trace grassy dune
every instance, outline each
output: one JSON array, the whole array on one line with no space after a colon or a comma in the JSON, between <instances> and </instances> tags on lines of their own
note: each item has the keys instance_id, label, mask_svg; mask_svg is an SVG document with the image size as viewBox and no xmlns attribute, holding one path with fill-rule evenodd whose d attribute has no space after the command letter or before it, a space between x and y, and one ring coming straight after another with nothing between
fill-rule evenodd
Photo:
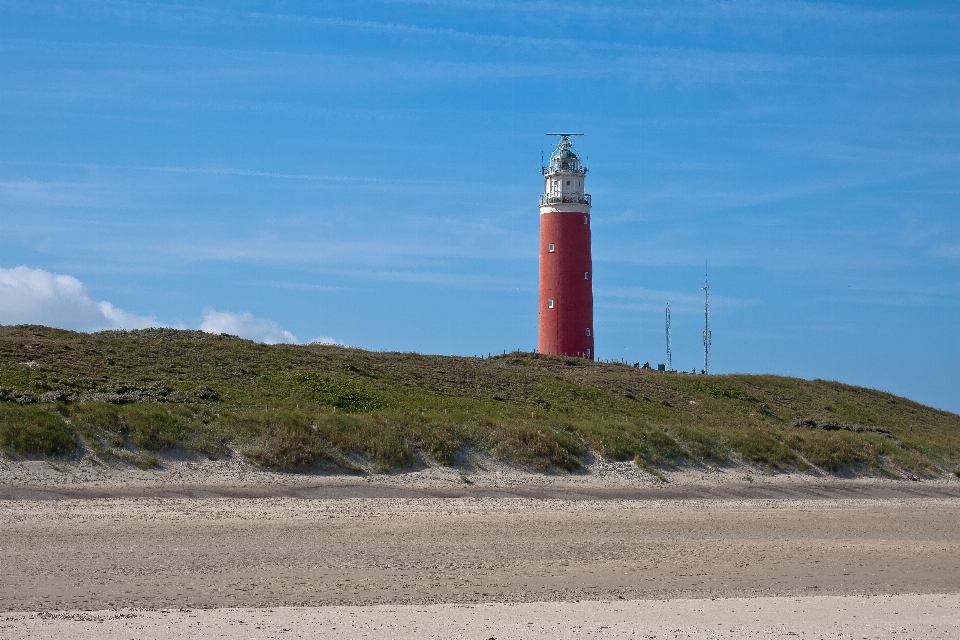
<instances>
[{"instance_id":1,"label":"grassy dune","mask_svg":"<svg viewBox=\"0 0 960 640\"><path fill-rule=\"evenodd\" d=\"M168 329L84 334L36 326L0 327L0 447L9 456L75 457L83 454L148 467L161 463L158 454L167 449L186 449L216 457L238 452L265 468L296 471L323 465L348 471L367 461L384 470L403 470L425 464L455 465L459 451L480 450L512 463L547 472L577 469L588 450L619 460L631 460L654 473L679 465L752 464L766 469L930 476L956 471L960 456L960 416L879 391L832 382L765 375L700 376L639 370L628 366L518 352L486 359L375 352L330 346L263 345L229 336Z\"/></svg>"}]
</instances>

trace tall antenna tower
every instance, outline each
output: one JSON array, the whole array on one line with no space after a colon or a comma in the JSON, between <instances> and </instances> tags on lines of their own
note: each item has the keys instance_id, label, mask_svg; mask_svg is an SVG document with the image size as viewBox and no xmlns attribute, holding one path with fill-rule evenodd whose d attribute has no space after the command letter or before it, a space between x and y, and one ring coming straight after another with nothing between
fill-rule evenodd
<instances>
[{"instance_id":1,"label":"tall antenna tower","mask_svg":"<svg viewBox=\"0 0 960 640\"><path fill-rule=\"evenodd\" d=\"M705 278L702 288L704 292L704 305L705 323L703 333L704 357L704 373L709 374L709 370L711 339L711 332L709 328L709 290L707 266L705 261Z\"/></svg>"},{"instance_id":2,"label":"tall antenna tower","mask_svg":"<svg viewBox=\"0 0 960 640\"><path fill-rule=\"evenodd\" d=\"M672 371L672 354L671 350L670 327L671 322L670 315L670 307L667 303L665 313L666 339L666 350L665 359L666 365L665 367L667 371Z\"/></svg>"}]
</instances>

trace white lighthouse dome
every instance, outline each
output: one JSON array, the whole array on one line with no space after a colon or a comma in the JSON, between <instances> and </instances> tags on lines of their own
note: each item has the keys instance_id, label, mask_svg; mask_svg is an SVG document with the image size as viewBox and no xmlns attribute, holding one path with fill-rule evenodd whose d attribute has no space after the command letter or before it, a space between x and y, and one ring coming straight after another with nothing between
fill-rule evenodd
<instances>
[{"instance_id":1,"label":"white lighthouse dome","mask_svg":"<svg viewBox=\"0 0 960 640\"><path fill-rule=\"evenodd\" d=\"M554 152L550 155L550 171L567 171L582 172L583 169L580 163L580 158L569 139L563 138Z\"/></svg>"}]
</instances>

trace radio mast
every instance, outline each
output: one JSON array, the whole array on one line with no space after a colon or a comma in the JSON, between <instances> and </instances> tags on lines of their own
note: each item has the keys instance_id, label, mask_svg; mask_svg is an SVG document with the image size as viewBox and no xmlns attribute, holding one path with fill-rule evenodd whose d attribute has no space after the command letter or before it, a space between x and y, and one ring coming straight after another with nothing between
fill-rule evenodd
<instances>
[{"instance_id":1,"label":"radio mast","mask_svg":"<svg viewBox=\"0 0 960 640\"><path fill-rule=\"evenodd\" d=\"M666 352L665 356L666 368L667 371L672 371L672 354L671 349L670 326L671 322L670 315L670 307L667 303L665 313L666 341Z\"/></svg>"},{"instance_id":2,"label":"radio mast","mask_svg":"<svg viewBox=\"0 0 960 640\"><path fill-rule=\"evenodd\" d=\"M705 261L705 278L702 288L704 292L704 307L705 321L703 333L704 357L704 365L703 369L705 374L709 374L709 370L711 339L711 332L709 328L709 289L707 269L707 265Z\"/></svg>"}]
</instances>

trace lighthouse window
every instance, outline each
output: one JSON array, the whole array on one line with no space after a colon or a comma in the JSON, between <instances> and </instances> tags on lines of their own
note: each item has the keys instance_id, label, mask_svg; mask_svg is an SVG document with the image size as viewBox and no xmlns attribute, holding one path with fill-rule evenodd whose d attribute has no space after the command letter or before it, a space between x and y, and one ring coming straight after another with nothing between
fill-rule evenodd
<instances>
[{"instance_id":1,"label":"lighthouse window","mask_svg":"<svg viewBox=\"0 0 960 640\"><path fill-rule=\"evenodd\" d=\"M570 185L570 180L567 180L567 185Z\"/></svg>"},{"instance_id":2,"label":"lighthouse window","mask_svg":"<svg viewBox=\"0 0 960 640\"><path fill-rule=\"evenodd\" d=\"M583 221L584 225L587 225L588 223L588 216L584 216Z\"/></svg>"},{"instance_id":3,"label":"lighthouse window","mask_svg":"<svg viewBox=\"0 0 960 640\"><path fill-rule=\"evenodd\" d=\"M591 357L591 349L588 348L586 351L586 357L589 358Z\"/></svg>"},{"instance_id":4,"label":"lighthouse window","mask_svg":"<svg viewBox=\"0 0 960 640\"><path fill-rule=\"evenodd\" d=\"M585 280L589 280L589 271L585 272Z\"/></svg>"},{"instance_id":5,"label":"lighthouse window","mask_svg":"<svg viewBox=\"0 0 960 640\"><path fill-rule=\"evenodd\" d=\"M554 300L552 299L548 299L547 307L551 309L554 308Z\"/></svg>"},{"instance_id":6,"label":"lighthouse window","mask_svg":"<svg viewBox=\"0 0 960 640\"><path fill-rule=\"evenodd\" d=\"M589 327L587 328L586 329L586 335L588 338L591 334L591 331Z\"/></svg>"},{"instance_id":7,"label":"lighthouse window","mask_svg":"<svg viewBox=\"0 0 960 640\"><path fill-rule=\"evenodd\" d=\"M548 252L554 252L555 250L555 246L553 243L549 243L548 246Z\"/></svg>"}]
</instances>

